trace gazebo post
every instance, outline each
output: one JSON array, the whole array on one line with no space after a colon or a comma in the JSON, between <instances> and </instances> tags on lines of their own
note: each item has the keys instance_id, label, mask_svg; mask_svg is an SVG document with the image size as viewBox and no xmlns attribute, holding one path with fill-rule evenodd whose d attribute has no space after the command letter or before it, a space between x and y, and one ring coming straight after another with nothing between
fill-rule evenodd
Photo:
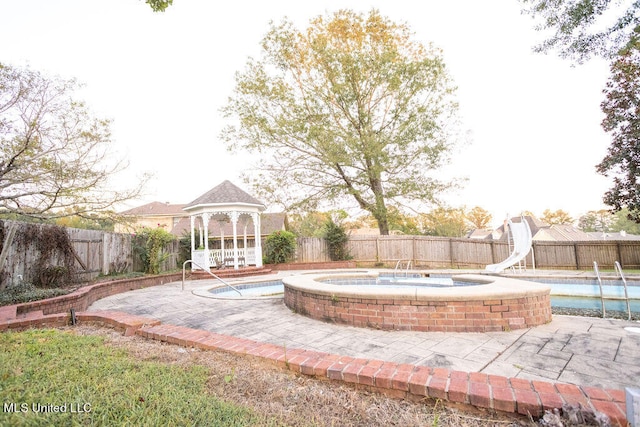
<instances>
[{"instance_id":1,"label":"gazebo post","mask_svg":"<svg viewBox=\"0 0 640 427\"><path fill-rule=\"evenodd\" d=\"M203 267L209 270L211 266L210 264L209 247L208 229L209 217L209 213L202 213L202 220L204 224L204 233L203 231L204 239L204 263Z\"/></svg>"},{"instance_id":2,"label":"gazebo post","mask_svg":"<svg viewBox=\"0 0 640 427\"><path fill-rule=\"evenodd\" d=\"M191 248L192 255L195 251L195 218L192 214L190 217L190 222Z\"/></svg>"},{"instance_id":3,"label":"gazebo post","mask_svg":"<svg viewBox=\"0 0 640 427\"><path fill-rule=\"evenodd\" d=\"M260 213L253 213L252 217L254 225L254 236L255 240L254 247L255 255L256 267L263 267L262 261L262 257L261 234L261 230Z\"/></svg>"},{"instance_id":4,"label":"gazebo post","mask_svg":"<svg viewBox=\"0 0 640 427\"><path fill-rule=\"evenodd\" d=\"M245 266L247 265L248 261L248 245L247 230L248 222L245 218L244 224L243 237L243 244L244 262Z\"/></svg>"},{"instance_id":5,"label":"gazebo post","mask_svg":"<svg viewBox=\"0 0 640 427\"><path fill-rule=\"evenodd\" d=\"M238 269L239 268L238 263L238 253L237 230L238 212L236 211L232 211L231 214L231 218L233 234L233 249L234 269Z\"/></svg>"},{"instance_id":6,"label":"gazebo post","mask_svg":"<svg viewBox=\"0 0 640 427\"><path fill-rule=\"evenodd\" d=\"M220 233L221 231L220 240L221 249L220 252L220 261L223 266L226 266L225 259L225 251L224 230L224 223L223 221L219 221L220 227Z\"/></svg>"},{"instance_id":7,"label":"gazebo post","mask_svg":"<svg viewBox=\"0 0 640 427\"><path fill-rule=\"evenodd\" d=\"M195 217L192 215L190 215L190 221L191 249L191 257L190 255L191 260L193 260L195 256ZM192 262L191 267L191 271L195 270L195 267Z\"/></svg>"}]
</instances>

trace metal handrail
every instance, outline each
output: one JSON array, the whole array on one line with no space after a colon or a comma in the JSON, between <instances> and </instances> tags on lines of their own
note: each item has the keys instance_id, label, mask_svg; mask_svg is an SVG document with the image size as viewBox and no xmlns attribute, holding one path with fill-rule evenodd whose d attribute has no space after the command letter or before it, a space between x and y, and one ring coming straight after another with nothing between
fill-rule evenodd
<instances>
[{"instance_id":1,"label":"metal handrail","mask_svg":"<svg viewBox=\"0 0 640 427\"><path fill-rule=\"evenodd\" d=\"M187 263L190 263L198 267L216 279L223 283L223 284L237 292L240 295L242 295L240 291L238 289L222 279L210 271L211 270L206 269L192 260L188 260L183 263L182 276L182 291L184 291L185 273L185 268Z\"/></svg>"},{"instance_id":2,"label":"metal handrail","mask_svg":"<svg viewBox=\"0 0 640 427\"><path fill-rule=\"evenodd\" d=\"M627 287L627 283L623 273L622 268L619 262L615 260L614 266L618 273L623 283L626 303L628 315L628 320L631 320L631 312L629 299Z\"/></svg>"},{"instance_id":3,"label":"metal handrail","mask_svg":"<svg viewBox=\"0 0 640 427\"><path fill-rule=\"evenodd\" d=\"M402 269L404 264L405 259L399 259L396 264L395 268L394 269L394 276L392 277L396 278L397 276L396 275L399 269ZM408 274L409 270L412 266L412 260L408 259L410 260L405 260L407 261L407 265L405 271L405 277L408 277Z\"/></svg>"},{"instance_id":4,"label":"metal handrail","mask_svg":"<svg viewBox=\"0 0 640 427\"><path fill-rule=\"evenodd\" d=\"M407 265L405 272L405 277L409 277L408 275L409 271L412 267L412 260L408 260Z\"/></svg>"},{"instance_id":5,"label":"metal handrail","mask_svg":"<svg viewBox=\"0 0 640 427\"><path fill-rule=\"evenodd\" d=\"M602 317L605 318L606 316L606 311L603 292L602 284L602 280L600 274L597 262L593 260L594 271L596 275L598 281L601 299L601 303Z\"/></svg>"}]
</instances>

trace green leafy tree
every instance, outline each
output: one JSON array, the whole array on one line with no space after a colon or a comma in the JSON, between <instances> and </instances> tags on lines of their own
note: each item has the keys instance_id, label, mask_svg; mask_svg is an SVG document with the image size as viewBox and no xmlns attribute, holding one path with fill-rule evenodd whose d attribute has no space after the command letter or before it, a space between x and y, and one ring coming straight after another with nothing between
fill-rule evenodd
<instances>
[{"instance_id":1,"label":"green leafy tree","mask_svg":"<svg viewBox=\"0 0 640 427\"><path fill-rule=\"evenodd\" d=\"M288 215L288 230L301 237L324 237L324 226L327 221L330 220L330 214L326 212L311 211L306 213L295 213Z\"/></svg>"},{"instance_id":2,"label":"green leafy tree","mask_svg":"<svg viewBox=\"0 0 640 427\"><path fill-rule=\"evenodd\" d=\"M469 224L467 220L465 211L461 208L455 208L439 207L427 213L421 215L421 224L424 234L432 236L453 237L464 237L470 230Z\"/></svg>"},{"instance_id":3,"label":"green leafy tree","mask_svg":"<svg viewBox=\"0 0 640 427\"><path fill-rule=\"evenodd\" d=\"M477 206L469 210L465 215L467 220L474 228L479 229L484 229L489 227L493 218L491 214L486 210L478 206Z\"/></svg>"},{"instance_id":4,"label":"green leafy tree","mask_svg":"<svg viewBox=\"0 0 640 427\"><path fill-rule=\"evenodd\" d=\"M134 249L138 254L142 260L145 272L151 274L160 274L162 263L168 258L169 253L164 250L166 245L176 239L173 235L165 230L161 227L154 228L144 227L134 240Z\"/></svg>"},{"instance_id":5,"label":"green leafy tree","mask_svg":"<svg viewBox=\"0 0 640 427\"><path fill-rule=\"evenodd\" d=\"M343 10L331 15L316 17L305 31L299 31L286 19L279 25L272 24L262 43L262 57L258 60L250 59L244 71L237 73L235 91L223 111L230 123L221 134L232 151L243 150L259 154L258 174L253 176L257 192L290 210L302 206L314 208L321 203L353 201L375 218L381 234L389 234L388 205L414 199L432 201L453 183L440 181L433 173L449 160L448 155L455 141L457 103L453 99L454 89L439 50L411 40L412 35L407 25L394 23L373 10L366 16Z\"/></svg>"},{"instance_id":6,"label":"green leafy tree","mask_svg":"<svg viewBox=\"0 0 640 427\"><path fill-rule=\"evenodd\" d=\"M569 224L573 224L574 220L567 212L561 209L553 211L547 209L543 211L543 215L539 218L548 224L552 225Z\"/></svg>"},{"instance_id":7,"label":"green leafy tree","mask_svg":"<svg viewBox=\"0 0 640 427\"><path fill-rule=\"evenodd\" d=\"M612 206L614 211L618 211L626 207L629 211L629 219L640 223L640 183L638 179L640 175L640 96L640 41L636 41L633 45L618 57L611 67L612 75L605 89L605 101L600 105L605 115L602 126L605 131L611 134L612 140L605 157L597 167L598 172L613 179L613 186L605 194L603 199L606 204Z\"/></svg>"},{"instance_id":8,"label":"green leafy tree","mask_svg":"<svg viewBox=\"0 0 640 427\"><path fill-rule=\"evenodd\" d=\"M346 260L351 258L348 251L347 245L349 238L344 227L334 222L333 219L329 219L324 225L324 237L328 245L329 252L329 256L332 261L337 261Z\"/></svg>"},{"instance_id":9,"label":"green leafy tree","mask_svg":"<svg viewBox=\"0 0 640 427\"><path fill-rule=\"evenodd\" d=\"M606 210L599 210L597 211L590 211L585 214L579 218L578 223L579 228L586 232L594 232L598 231L605 232L609 231L614 220L614 217L610 211Z\"/></svg>"},{"instance_id":10,"label":"green leafy tree","mask_svg":"<svg viewBox=\"0 0 640 427\"><path fill-rule=\"evenodd\" d=\"M637 39L639 34L640 16L640 4L637 0L621 2L609 0L520 0L525 6L524 12L531 15L538 20L536 28L542 31L551 31L552 35L534 49L539 52L547 52L556 49L562 57L571 59L580 63L594 56L601 56L607 58L613 58L630 43Z\"/></svg>"},{"instance_id":11,"label":"green leafy tree","mask_svg":"<svg viewBox=\"0 0 640 427\"><path fill-rule=\"evenodd\" d=\"M629 210L626 208L624 208L619 211L614 213L613 216L610 227L608 231L617 232L624 231L630 234L640 235L640 223L637 222L629 218Z\"/></svg>"}]
</instances>

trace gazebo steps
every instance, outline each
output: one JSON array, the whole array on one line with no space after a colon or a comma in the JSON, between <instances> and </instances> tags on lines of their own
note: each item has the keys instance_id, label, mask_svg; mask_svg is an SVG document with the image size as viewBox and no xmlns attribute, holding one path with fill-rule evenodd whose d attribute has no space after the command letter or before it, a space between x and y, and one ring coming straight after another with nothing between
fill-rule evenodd
<instances>
[{"instance_id":1,"label":"gazebo steps","mask_svg":"<svg viewBox=\"0 0 640 427\"><path fill-rule=\"evenodd\" d=\"M238 278L269 274L273 271L269 268L263 267L242 267L236 270L232 268L211 269L212 273L221 278ZM196 270L192 271L192 275L198 278L211 278L211 276L205 272Z\"/></svg>"}]
</instances>

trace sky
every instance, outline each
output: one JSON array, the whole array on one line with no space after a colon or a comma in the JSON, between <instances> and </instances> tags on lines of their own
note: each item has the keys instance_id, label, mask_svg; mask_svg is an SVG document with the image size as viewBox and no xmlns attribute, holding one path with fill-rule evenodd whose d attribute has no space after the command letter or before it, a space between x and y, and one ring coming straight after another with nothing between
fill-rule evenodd
<instances>
[{"instance_id":1,"label":"sky","mask_svg":"<svg viewBox=\"0 0 640 427\"><path fill-rule=\"evenodd\" d=\"M563 209L576 218L588 211L603 209L602 196L611 182L594 170L605 154L611 138L599 127L603 117L600 106L610 67L599 58L578 66L553 54L533 53L533 47L545 37L534 29L534 20L522 13L518 0L424 0L355 0L302 2L284 0L217 2L206 0L177 0L165 13L155 13L141 0L0 0L0 62L77 80L84 85L79 95L97 116L111 119L115 153L129 162L127 170L114 181L114 186L135 182L144 172L154 174L143 197L121 208L125 209L153 201L188 203L226 179L242 187L241 174L251 163L251 156L230 154L219 136L224 123L220 110L233 92L235 72L243 70L248 57L260 57L260 43L271 22L287 17L301 29L314 17L343 9L365 12L375 8L395 22L404 22L414 31L416 41L442 48L445 63L458 89L457 93L463 129L468 133L468 144L456 151L443 175L467 178L463 188L442 197L449 206L483 207L493 215L495 223L526 210L540 216L545 209Z\"/></svg>"}]
</instances>

